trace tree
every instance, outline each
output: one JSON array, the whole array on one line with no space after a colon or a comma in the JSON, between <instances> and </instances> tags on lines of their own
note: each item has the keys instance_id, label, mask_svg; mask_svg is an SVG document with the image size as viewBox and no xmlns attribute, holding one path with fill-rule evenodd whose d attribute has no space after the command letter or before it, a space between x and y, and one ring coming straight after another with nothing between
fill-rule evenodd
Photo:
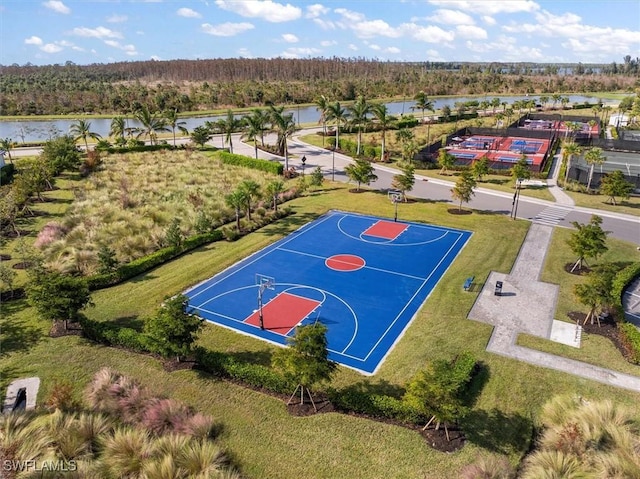
<instances>
[{"instance_id":1,"label":"tree","mask_svg":"<svg viewBox=\"0 0 640 479\"><path fill-rule=\"evenodd\" d=\"M54 321L63 321L65 330L67 329L68 321L73 321L77 319L79 311L87 306L91 305L91 294L86 282L83 278L66 275L52 271L43 271L36 267L30 274L30 280L27 286L27 293L29 301L35 308L43 319Z\"/></svg>"},{"instance_id":2,"label":"tree","mask_svg":"<svg viewBox=\"0 0 640 479\"><path fill-rule=\"evenodd\" d=\"M296 327L294 336L288 339L289 347L277 350L273 355L273 365L284 372L285 376L297 384L297 385L287 404L289 404L298 391L300 391L300 404L304 403L305 391L313 405L315 411L317 411L310 389L316 384L330 380L336 368L336 363L328 359L328 352L326 336L327 327L318 321L312 324Z\"/></svg>"},{"instance_id":3,"label":"tree","mask_svg":"<svg viewBox=\"0 0 640 479\"><path fill-rule=\"evenodd\" d=\"M426 122L425 121L425 111L435 112L434 107L433 101L429 100L425 92L423 91L417 93L414 99L417 103L411 109L420 109L422 112L422 123ZM431 144L430 143L430 126L431 122L427 122L427 145Z\"/></svg>"},{"instance_id":4,"label":"tree","mask_svg":"<svg viewBox=\"0 0 640 479\"><path fill-rule=\"evenodd\" d=\"M378 125L382 131L381 154L381 161L385 161L386 132L389 128L396 120L395 116L390 115L388 109L387 105L383 104L374 104L371 110L376 120Z\"/></svg>"},{"instance_id":5,"label":"tree","mask_svg":"<svg viewBox=\"0 0 640 479\"><path fill-rule=\"evenodd\" d=\"M20 237L20 231L17 226L16 221L20 212L21 206L21 199L17 193L17 189L14 184L0 189L0 230L3 234L2 236L4 242L6 228L10 227L16 236Z\"/></svg>"},{"instance_id":6,"label":"tree","mask_svg":"<svg viewBox=\"0 0 640 479\"><path fill-rule=\"evenodd\" d=\"M440 148L438 158L438 163L441 168L440 174L445 174L448 170L454 166L456 161L456 157L448 153L448 151L444 148Z\"/></svg>"},{"instance_id":7,"label":"tree","mask_svg":"<svg viewBox=\"0 0 640 479\"><path fill-rule=\"evenodd\" d=\"M194 128L191 133L190 137L192 142L201 147L202 147L211 139L212 135L210 128L206 126L201 125Z\"/></svg>"},{"instance_id":8,"label":"tree","mask_svg":"<svg viewBox=\"0 0 640 479\"><path fill-rule=\"evenodd\" d=\"M170 247L179 248L183 245L184 235L180 227L181 219L175 216L172 221L166 230L164 243Z\"/></svg>"},{"instance_id":9,"label":"tree","mask_svg":"<svg viewBox=\"0 0 640 479\"><path fill-rule=\"evenodd\" d=\"M173 138L173 146L176 147L176 136L175 132L177 128L178 130L185 135L188 135L188 129L184 126L187 122L179 119L178 111L176 108L165 111L164 116L167 126L171 129Z\"/></svg>"},{"instance_id":10,"label":"tree","mask_svg":"<svg viewBox=\"0 0 640 479\"><path fill-rule=\"evenodd\" d=\"M321 95L318 99L315 100L316 110L320 113L320 117L318 121L322 126L323 134L322 146L324 149L325 143L325 138L327 134L327 118L329 102L325 95Z\"/></svg>"},{"instance_id":11,"label":"tree","mask_svg":"<svg viewBox=\"0 0 640 479\"><path fill-rule=\"evenodd\" d=\"M277 135L276 146L280 155L283 155L285 159L284 171L288 171L289 167L288 161L289 157L287 141L298 129L292 113L284 114L284 107L276 107L272 105L269 112L269 119L271 123L271 128Z\"/></svg>"},{"instance_id":12,"label":"tree","mask_svg":"<svg viewBox=\"0 0 640 479\"><path fill-rule=\"evenodd\" d=\"M582 149L578 144L573 141L564 141L562 144L562 156L566 163L565 168L565 179L564 177L565 185L568 181L568 178L571 166L572 159L574 155L578 155L581 153Z\"/></svg>"},{"instance_id":13,"label":"tree","mask_svg":"<svg viewBox=\"0 0 640 479\"><path fill-rule=\"evenodd\" d=\"M608 195L613 205L616 205L616 195L624 199L629 199L630 196L634 189L634 185L626 180L621 170L616 170L611 173L605 175L602 179L600 189L603 194Z\"/></svg>"},{"instance_id":14,"label":"tree","mask_svg":"<svg viewBox=\"0 0 640 479\"><path fill-rule=\"evenodd\" d=\"M592 325L598 313L616 303L612 294L613 286L613 281L617 272L613 265L606 264L588 273L587 283L577 284L574 287L574 294L580 302L590 308L589 312L585 318L583 324L586 324L590 318ZM597 323L600 325L599 318Z\"/></svg>"},{"instance_id":15,"label":"tree","mask_svg":"<svg viewBox=\"0 0 640 479\"><path fill-rule=\"evenodd\" d=\"M221 130L227 143L229 144L229 152L233 154L233 149L232 134L240 130L244 126L244 121L234 116L233 110L228 109L226 117L218 122Z\"/></svg>"},{"instance_id":16,"label":"tree","mask_svg":"<svg viewBox=\"0 0 640 479\"><path fill-rule=\"evenodd\" d=\"M511 176L513 180L516 187L519 186L520 181L531 177L531 172L528 165L527 158L525 154L523 154L510 170Z\"/></svg>"},{"instance_id":17,"label":"tree","mask_svg":"<svg viewBox=\"0 0 640 479\"><path fill-rule=\"evenodd\" d=\"M571 270L572 273L576 268L582 269L585 258L592 257L596 258L608 250L606 244L606 239L609 232L605 231L601 228L602 218L596 215L592 215L590 222L587 224L581 224L577 222L571 222L576 229L571 235L567 242L572 251L579 257Z\"/></svg>"},{"instance_id":18,"label":"tree","mask_svg":"<svg viewBox=\"0 0 640 479\"><path fill-rule=\"evenodd\" d=\"M123 116L116 116L111 120L109 135L115 138L115 143L119 146L123 146L126 142L124 137L127 130L126 121Z\"/></svg>"},{"instance_id":19,"label":"tree","mask_svg":"<svg viewBox=\"0 0 640 479\"><path fill-rule=\"evenodd\" d=\"M144 328L145 333L151 340L157 352L166 357L175 356L178 362L190 353L192 347L203 324L203 319L186 312L188 298L181 294L166 300L158 312L146 321Z\"/></svg>"},{"instance_id":20,"label":"tree","mask_svg":"<svg viewBox=\"0 0 640 479\"><path fill-rule=\"evenodd\" d=\"M350 119L349 123L355 127L357 131L357 143L356 156L359 156L361 151L362 135L363 130L366 131L366 126L369 121L368 115L372 112L372 107L361 94L349 109L348 107Z\"/></svg>"},{"instance_id":21,"label":"tree","mask_svg":"<svg viewBox=\"0 0 640 479\"><path fill-rule=\"evenodd\" d=\"M252 203L255 199L260 197L260 185L253 180L247 180L242 181L238 187L241 190L245 193L246 197L246 202L245 206L248 220L251 221L251 213Z\"/></svg>"},{"instance_id":22,"label":"tree","mask_svg":"<svg viewBox=\"0 0 640 479\"><path fill-rule=\"evenodd\" d=\"M324 175L320 166L317 166L312 172L310 176L310 185L313 186L317 187L322 186L322 185L324 181Z\"/></svg>"},{"instance_id":23,"label":"tree","mask_svg":"<svg viewBox=\"0 0 640 479\"><path fill-rule=\"evenodd\" d=\"M587 190L590 190L595 165L601 165L606 162L607 158L603 156L601 148L597 147L590 148L585 154L584 157L585 160L590 166L588 181L587 186Z\"/></svg>"},{"instance_id":24,"label":"tree","mask_svg":"<svg viewBox=\"0 0 640 479\"><path fill-rule=\"evenodd\" d=\"M242 210L245 206L247 202L247 195L245 191L239 188L229 194L225 196L225 204L229 207L234 209L236 221L236 226L239 233L240 230L240 215Z\"/></svg>"},{"instance_id":25,"label":"tree","mask_svg":"<svg viewBox=\"0 0 640 479\"><path fill-rule=\"evenodd\" d=\"M374 169L371 163L365 159L356 159L354 163L350 164L345 167L345 172L349 178L357 183L356 191L359 192L361 184L369 185L373 181L377 180L378 176L374 173Z\"/></svg>"},{"instance_id":26,"label":"tree","mask_svg":"<svg viewBox=\"0 0 640 479\"><path fill-rule=\"evenodd\" d=\"M278 197L284 190L284 182L280 180L272 180L266 187L266 192L270 199L271 197L274 212L277 212Z\"/></svg>"},{"instance_id":27,"label":"tree","mask_svg":"<svg viewBox=\"0 0 640 479\"><path fill-rule=\"evenodd\" d=\"M407 199L406 192L412 190L415 183L415 169L413 165L408 163L401 167L401 173L394 176L392 182L392 188L399 190L402 194L404 200L406 203Z\"/></svg>"},{"instance_id":28,"label":"tree","mask_svg":"<svg viewBox=\"0 0 640 479\"><path fill-rule=\"evenodd\" d=\"M483 176L489 174L490 170L489 168L488 157L484 156L474 161L471 167L471 170L476 180L481 181Z\"/></svg>"},{"instance_id":29,"label":"tree","mask_svg":"<svg viewBox=\"0 0 640 479\"><path fill-rule=\"evenodd\" d=\"M266 129L267 117L262 109L253 109L251 114L244 117L245 124L246 128L243 136L254 143L255 158L258 159L258 150L257 139L260 138L262 146L264 147L264 140L263 136Z\"/></svg>"},{"instance_id":30,"label":"tree","mask_svg":"<svg viewBox=\"0 0 640 479\"><path fill-rule=\"evenodd\" d=\"M471 172L467 171L463 171L457 181L455 186L451 189L452 197L460 201L459 206L459 211L462 211L462 202L468 203L471 199L474 194L474 189L476 186L476 181L473 176Z\"/></svg>"},{"instance_id":31,"label":"tree","mask_svg":"<svg viewBox=\"0 0 640 479\"><path fill-rule=\"evenodd\" d=\"M327 107L327 121L331 122L332 120L336 126L336 133L335 140L334 149L339 149L340 146L339 141L340 125L347 124L348 116L345 109L341 107L340 103L337 101L334 103L330 103Z\"/></svg>"},{"instance_id":32,"label":"tree","mask_svg":"<svg viewBox=\"0 0 640 479\"><path fill-rule=\"evenodd\" d=\"M8 160L9 158L10 163L13 163L11 154L11 150L17 145L11 138L3 138L1 139L0 140L0 150L4 150L7 154Z\"/></svg>"},{"instance_id":33,"label":"tree","mask_svg":"<svg viewBox=\"0 0 640 479\"><path fill-rule=\"evenodd\" d=\"M420 148L414 140L410 140L403 144L402 148L402 152L403 160L410 163L415 157L418 152L419 152Z\"/></svg>"},{"instance_id":34,"label":"tree","mask_svg":"<svg viewBox=\"0 0 640 479\"><path fill-rule=\"evenodd\" d=\"M98 134L91 131L91 122L79 119L70 125L69 133L73 136L74 142L80 139L84 140L85 146L85 151L89 151L87 138L91 138L97 140L102 137Z\"/></svg>"},{"instance_id":35,"label":"tree","mask_svg":"<svg viewBox=\"0 0 640 479\"><path fill-rule=\"evenodd\" d=\"M73 138L67 134L47 141L43 145L41 156L51 169L53 175L57 175L66 170L74 170L80 166L80 153Z\"/></svg>"},{"instance_id":36,"label":"tree","mask_svg":"<svg viewBox=\"0 0 640 479\"><path fill-rule=\"evenodd\" d=\"M435 360L429 363L426 368L417 373L407 386L403 400L418 411L430 418L423 428L425 431L434 420L436 420L436 431L443 422L448 441L449 439L447 423L454 423L466 414L468 407L464 404L463 395L472 377L476 364L475 358L469 353L463 352L457 357L450 361L444 360Z\"/></svg>"},{"instance_id":37,"label":"tree","mask_svg":"<svg viewBox=\"0 0 640 479\"><path fill-rule=\"evenodd\" d=\"M12 298L14 293L14 282L17 275L16 271L10 267L8 265L6 261L2 261L0 264L0 284L4 285L9 291ZM2 209L1 205L0 209Z\"/></svg>"},{"instance_id":38,"label":"tree","mask_svg":"<svg viewBox=\"0 0 640 479\"><path fill-rule=\"evenodd\" d=\"M137 133L137 138L144 136L149 138L151 145L154 145L157 138L157 132L165 132L169 131L166 125L166 119L156 113L151 113L146 105L144 105L135 111L134 116L137 121L141 124L141 127L136 128Z\"/></svg>"}]
</instances>

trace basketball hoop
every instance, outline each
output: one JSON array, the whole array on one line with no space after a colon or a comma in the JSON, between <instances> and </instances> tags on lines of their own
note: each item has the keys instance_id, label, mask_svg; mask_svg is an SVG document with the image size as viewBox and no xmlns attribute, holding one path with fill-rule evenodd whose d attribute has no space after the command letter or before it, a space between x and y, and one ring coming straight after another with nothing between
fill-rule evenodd
<instances>
[{"instance_id":1,"label":"basketball hoop","mask_svg":"<svg viewBox=\"0 0 640 479\"><path fill-rule=\"evenodd\" d=\"M398 203L400 203L403 199L403 193L397 190L389 190L388 192L388 196L390 200L394 205L395 209L394 210L394 222L398 221L397 220L398 214Z\"/></svg>"},{"instance_id":2,"label":"basketball hoop","mask_svg":"<svg viewBox=\"0 0 640 479\"><path fill-rule=\"evenodd\" d=\"M263 295L265 290L275 290L275 278L260 274L256 274L256 284L258 287L258 303L259 319L260 329L264 331L263 304Z\"/></svg>"}]
</instances>

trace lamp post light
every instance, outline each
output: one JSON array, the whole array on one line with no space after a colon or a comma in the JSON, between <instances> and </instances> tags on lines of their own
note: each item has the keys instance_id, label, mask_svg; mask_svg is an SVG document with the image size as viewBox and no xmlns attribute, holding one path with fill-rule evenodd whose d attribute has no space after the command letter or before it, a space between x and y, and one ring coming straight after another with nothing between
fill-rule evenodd
<instances>
[{"instance_id":1,"label":"lamp post light","mask_svg":"<svg viewBox=\"0 0 640 479\"><path fill-rule=\"evenodd\" d=\"M332 182L335 182L335 144L332 149Z\"/></svg>"},{"instance_id":2,"label":"lamp post light","mask_svg":"<svg viewBox=\"0 0 640 479\"><path fill-rule=\"evenodd\" d=\"M516 182L516 191L515 191L512 203L512 210L510 218L515 220L517 217L517 211L520 193L521 184L523 180L522 178L518 178Z\"/></svg>"},{"instance_id":3,"label":"lamp post light","mask_svg":"<svg viewBox=\"0 0 640 479\"><path fill-rule=\"evenodd\" d=\"M302 176L306 175L305 174L305 168L306 160L306 156L304 156L301 158L302 168Z\"/></svg>"}]
</instances>

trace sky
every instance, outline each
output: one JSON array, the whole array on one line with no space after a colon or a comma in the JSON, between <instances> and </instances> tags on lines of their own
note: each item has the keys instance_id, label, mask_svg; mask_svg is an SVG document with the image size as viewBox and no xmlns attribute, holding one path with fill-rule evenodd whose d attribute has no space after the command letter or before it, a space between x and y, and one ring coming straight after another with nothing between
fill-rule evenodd
<instances>
[{"instance_id":1,"label":"sky","mask_svg":"<svg viewBox=\"0 0 640 479\"><path fill-rule=\"evenodd\" d=\"M625 54L640 58L640 1L636 0L343 0L317 1L236 0L0 0L0 65L32 63L36 65L74 63L83 64L146 60L233 58L271 58L356 57L389 61L547 62L621 63Z\"/></svg>"}]
</instances>

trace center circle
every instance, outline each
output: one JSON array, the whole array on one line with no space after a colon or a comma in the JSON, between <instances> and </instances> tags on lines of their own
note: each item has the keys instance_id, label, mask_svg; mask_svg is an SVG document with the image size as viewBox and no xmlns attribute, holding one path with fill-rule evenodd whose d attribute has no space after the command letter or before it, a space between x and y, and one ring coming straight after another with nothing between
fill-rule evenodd
<instances>
[{"instance_id":1,"label":"center circle","mask_svg":"<svg viewBox=\"0 0 640 479\"><path fill-rule=\"evenodd\" d=\"M339 255L334 255L330 257L325 260L325 265L329 268L333 270L345 272L348 271L355 271L360 269L365 266L365 260L359 256L346 254L341 254Z\"/></svg>"}]
</instances>

